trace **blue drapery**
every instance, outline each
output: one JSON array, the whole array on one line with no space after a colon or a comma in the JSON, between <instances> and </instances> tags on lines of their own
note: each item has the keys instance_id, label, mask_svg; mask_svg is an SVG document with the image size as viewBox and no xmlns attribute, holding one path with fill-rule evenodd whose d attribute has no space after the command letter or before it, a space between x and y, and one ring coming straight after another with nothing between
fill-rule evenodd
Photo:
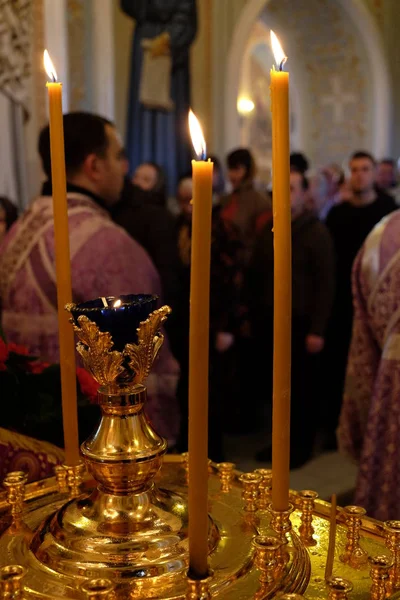
<instances>
[{"instance_id":1,"label":"blue drapery","mask_svg":"<svg viewBox=\"0 0 400 600\"><path fill-rule=\"evenodd\" d=\"M190 168L191 150L187 121L190 104L190 85L189 48L196 34L197 26L196 0L121 0L122 10L135 19L136 25L133 39L131 65L126 147L132 172L141 162L154 161L165 169L167 175L169 192L175 194L177 179L188 172ZM145 108L139 101L139 91L143 52L140 44L144 38L154 38L165 31L169 33L172 57L171 97L175 104L175 110L167 112Z\"/></svg>"}]
</instances>

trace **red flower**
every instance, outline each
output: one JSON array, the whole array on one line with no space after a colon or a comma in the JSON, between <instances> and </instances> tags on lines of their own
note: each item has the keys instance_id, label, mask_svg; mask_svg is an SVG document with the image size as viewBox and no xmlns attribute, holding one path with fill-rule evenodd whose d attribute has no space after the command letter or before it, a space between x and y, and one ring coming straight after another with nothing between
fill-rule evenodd
<instances>
[{"instance_id":1,"label":"red flower","mask_svg":"<svg viewBox=\"0 0 400 600\"><path fill-rule=\"evenodd\" d=\"M0 371L5 371L7 368L5 364L8 358L8 354L9 354L7 346L2 338L0 336Z\"/></svg>"},{"instance_id":2,"label":"red flower","mask_svg":"<svg viewBox=\"0 0 400 600\"><path fill-rule=\"evenodd\" d=\"M97 402L97 393L100 386L90 374L84 369L80 367L77 367L77 375L81 390L84 395L88 397L91 402Z\"/></svg>"},{"instance_id":3,"label":"red flower","mask_svg":"<svg viewBox=\"0 0 400 600\"><path fill-rule=\"evenodd\" d=\"M50 366L50 363L44 362L38 361L40 360L34 360L36 361L29 362L27 366L28 371L33 374L40 374L46 369Z\"/></svg>"},{"instance_id":4,"label":"red flower","mask_svg":"<svg viewBox=\"0 0 400 600\"><path fill-rule=\"evenodd\" d=\"M27 347L13 343L12 342L8 344L8 352L23 356L29 356L30 354L29 350Z\"/></svg>"}]
</instances>

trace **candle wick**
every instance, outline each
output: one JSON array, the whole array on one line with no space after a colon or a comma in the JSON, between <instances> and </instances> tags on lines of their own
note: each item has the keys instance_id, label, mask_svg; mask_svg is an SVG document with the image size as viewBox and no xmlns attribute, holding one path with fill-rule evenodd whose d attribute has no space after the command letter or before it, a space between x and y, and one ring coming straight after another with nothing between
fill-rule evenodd
<instances>
[{"instance_id":1,"label":"candle wick","mask_svg":"<svg viewBox=\"0 0 400 600\"><path fill-rule=\"evenodd\" d=\"M283 67L287 60L287 59L286 55L282 60L279 66L279 71L283 71Z\"/></svg>"}]
</instances>

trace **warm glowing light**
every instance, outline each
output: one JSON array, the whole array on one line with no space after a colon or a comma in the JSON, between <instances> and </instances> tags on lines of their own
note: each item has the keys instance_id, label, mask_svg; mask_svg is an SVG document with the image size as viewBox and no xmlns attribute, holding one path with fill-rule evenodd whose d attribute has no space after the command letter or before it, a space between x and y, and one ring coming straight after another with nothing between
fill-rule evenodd
<instances>
[{"instance_id":1,"label":"warm glowing light","mask_svg":"<svg viewBox=\"0 0 400 600\"><path fill-rule=\"evenodd\" d=\"M279 70L281 70L287 59L285 54L275 33L271 30L270 34L271 40L271 44L276 64Z\"/></svg>"},{"instance_id":2,"label":"warm glowing light","mask_svg":"<svg viewBox=\"0 0 400 600\"><path fill-rule=\"evenodd\" d=\"M204 137L201 126L197 118L191 109L190 109L188 118L189 122L189 128L193 147L197 156L198 160L205 160L206 156L206 145Z\"/></svg>"},{"instance_id":3,"label":"warm glowing light","mask_svg":"<svg viewBox=\"0 0 400 600\"><path fill-rule=\"evenodd\" d=\"M249 98L245 97L242 97L238 99L237 105L237 109L240 114L243 115L251 113L254 110L255 106L253 101Z\"/></svg>"},{"instance_id":4,"label":"warm glowing light","mask_svg":"<svg viewBox=\"0 0 400 600\"><path fill-rule=\"evenodd\" d=\"M53 82L57 82L57 74L49 54L47 50L44 50L44 54L43 56L45 69L48 76Z\"/></svg>"},{"instance_id":5,"label":"warm glowing light","mask_svg":"<svg viewBox=\"0 0 400 600\"><path fill-rule=\"evenodd\" d=\"M121 306L122 302L121 303L121 299L119 299L115 301L113 305L113 308L117 308Z\"/></svg>"}]
</instances>

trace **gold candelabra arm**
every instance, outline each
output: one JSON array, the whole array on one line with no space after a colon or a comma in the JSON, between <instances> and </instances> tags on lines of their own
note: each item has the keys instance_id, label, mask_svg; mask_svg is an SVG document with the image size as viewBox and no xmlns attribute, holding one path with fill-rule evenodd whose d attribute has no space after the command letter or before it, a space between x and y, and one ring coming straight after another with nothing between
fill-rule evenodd
<instances>
[{"instance_id":1,"label":"gold candelabra arm","mask_svg":"<svg viewBox=\"0 0 400 600\"><path fill-rule=\"evenodd\" d=\"M328 600L348 600L348 594L352 591L353 587L352 583L344 578L338 577L332 577L327 581L328 593Z\"/></svg>"},{"instance_id":2,"label":"gold candelabra arm","mask_svg":"<svg viewBox=\"0 0 400 600\"><path fill-rule=\"evenodd\" d=\"M224 493L228 493L231 488L231 484L234 474L235 464L230 462L223 462L218 464L218 472L221 484L221 491Z\"/></svg>"},{"instance_id":3,"label":"gold candelabra arm","mask_svg":"<svg viewBox=\"0 0 400 600\"><path fill-rule=\"evenodd\" d=\"M370 574L372 580L370 600L385 600L386 596L386 586L389 576L389 571L393 564L393 560L389 557L385 555L381 555L373 557L369 557L369 561L371 569Z\"/></svg>"},{"instance_id":4,"label":"gold candelabra arm","mask_svg":"<svg viewBox=\"0 0 400 600\"><path fill-rule=\"evenodd\" d=\"M261 475L254 473L244 473L239 477L239 481L242 483L243 489L242 496L244 503L244 510L249 512L253 512L257 510L258 493L259 485L262 479Z\"/></svg>"},{"instance_id":5,"label":"gold candelabra arm","mask_svg":"<svg viewBox=\"0 0 400 600\"><path fill-rule=\"evenodd\" d=\"M368 554L361 547L359 542L360 538L360 530L362 523L362 517L366 515L366 510L362 507L350 505L352 506L346 506L343 510L347 528L347 541L345 551L340 557L341 562L347 563L354 568L359 568L368 562Z\"/></svg>"},{"instance_id":6,"label":"gold candelabra arm","mask_svg":"<svg viewBox=\"0 0 400 600\"><path fill-rule=\"evenodd\" d=\"M261 476L261 480L259 486L259 490L258 507L261 511L267 509L271 501L272 485L272 470L270 469L259 468L254 471Z\"/></svg>"},{"instance_id":7,"label":"gold candelabra arm","mask_svg":"<svg viewBox=\"0 0 400 600\"><path fill-rule=\"evenodd\" d=\"M26 569L20 565L11 565L0 568L0 597L5 600L15 599L16 600L22 598L22 579L26 573Z\"/></svg>"},{"instance_id":8,"label":"gold candelabra arm","mask_svg":"<svg viewBox=\"0 0 400 600\"><path fill-rule=\"evenodd\" d=\"M301 509L301 524L299 530L301 539L305 545L310 546L316 545L317 541L313 538L314 530L312 525L313 513L315 506L315 501L318 497L318 493L311 490L303 490L299 492L299 506Z\"/></svg>"},{"instance_id":9,"label":"gold candelabra arm","mask_svg":"<svg viewBox=\"0 0 400 600\"><path fill-rule=\"evenodd\" d=\"M3 481L3 484L7 491L7 501L11 508L12 522L13 525L17 525L21 520L24 507L25 486L29 477L24 471L15 471L8 474Z\"/></svg>"}]
</instances>

